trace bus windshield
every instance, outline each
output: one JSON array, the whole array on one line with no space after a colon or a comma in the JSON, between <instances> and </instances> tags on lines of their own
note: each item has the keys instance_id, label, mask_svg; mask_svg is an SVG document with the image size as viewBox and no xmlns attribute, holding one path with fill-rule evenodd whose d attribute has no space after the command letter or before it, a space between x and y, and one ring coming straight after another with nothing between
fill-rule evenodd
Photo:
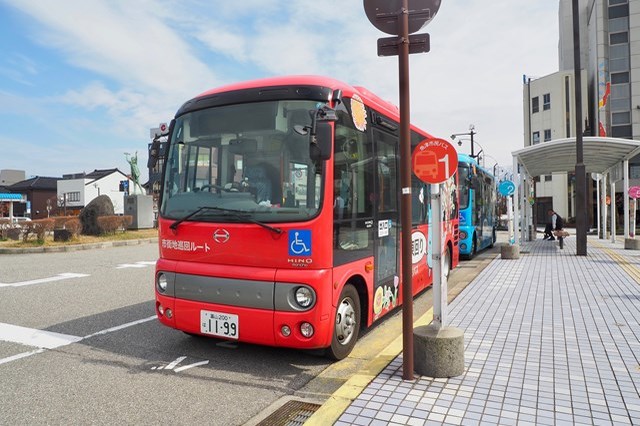
<instances>
[{"instance_id":1,"label":"bus windshield","mask_svg":"<svg viewBox=\"0 0 640 426\"><path fill-rule=\"evenodd\" d=\"M458 178L459 196L460 210L466 210L469 206L469 196L470 174L470 169L468 164L461 163L458 167Z\"/></svg>"},{"instance_id":2,"label":"bus windshield","mask_svg":"<svg viewBox=\"0 0 640 426\"><path fill-rule=\"evenodd\" d=\"M224 222L286 222L307 220L317 214L321 205L323 163L311 160L309 152L309 136L302 136L294 130L294 126L311 126L311 116L309 111L317 109L317 101L283 100L230 105L194 111L176 118L166 157L166 167L163 196L160 213L165 218L180 219L203 207L210 207L190 220ZM225 213L224 209L243 213L242 215Z\"/></svg>"}]
</instances>

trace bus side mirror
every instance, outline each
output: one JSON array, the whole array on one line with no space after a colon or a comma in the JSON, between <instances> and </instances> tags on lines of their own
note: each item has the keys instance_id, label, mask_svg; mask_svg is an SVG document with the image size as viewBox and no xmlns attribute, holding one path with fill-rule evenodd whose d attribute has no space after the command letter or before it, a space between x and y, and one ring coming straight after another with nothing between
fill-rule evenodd
<instances>
[{"instance_id":1,"label":"bus side mirror","mask_svg":"<svg viewBox=\"0 0 640 426\"><path fill-rule=\"evenodd\" d=\"M316 133L315 138L312 138L310 145L310 158L315 161L320 160L328 160L331 156L331 141L332 129L329 122L318 122L316 126Z\"/></svg>"},{"instance_id":2,"label":"bus side mirror","mask_svg":"<svg viewBox=\"0 0 640 426\"><path fill-rule=\"evenodd\" d=\"M311 127L305 126L293 126L296 133L303 135L310 134L310 158L315 161L320 160L328 160L331 155L331 135L332 131L330 123L338 121L336 111L325 105L315 110L309 111L312 119Z\"/></svg>"},{"instance_id":3,"label":"bus side mirror","mask_svg":"<svg viewBox=\"0 0 640 426\"><path fill-rule=\"evenodd\" d=\"M157 139L157 138L153 140L149 153L149 156L147 164L147 168L152 168L156 166L158 160L160 147L160 143Z\"/></svg>"}]
</instances>

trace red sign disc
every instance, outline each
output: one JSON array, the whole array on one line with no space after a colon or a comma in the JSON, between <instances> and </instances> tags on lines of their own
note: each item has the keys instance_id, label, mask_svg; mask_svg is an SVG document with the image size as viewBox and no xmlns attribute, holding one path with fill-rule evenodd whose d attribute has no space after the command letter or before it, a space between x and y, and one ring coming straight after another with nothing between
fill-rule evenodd
<instances>
[{"instance_id":1,"label":"red sign disc","mask_svg":"<svg viewBox=\"0 0 640 426\"><path fill-rule=\"evenodd\" d=\"M640 186L633 186L629 188L628 192L630 197L634 199L640 198Z\"/></svg>"},{"instance_id":2,"label":"red sign disc","mask_svg":"<svg viewBox=\"0 0 640 426\"><path fill-rule=\"evenodd\" d=\"M415 147L412 157L412 169L414 174L422 181L426 183L435 184L443 183L448 179L457 171L458 161L457 152L452 144L443 139L435 138L429 138L422 141Z\"/></svg>"}]
</instances>

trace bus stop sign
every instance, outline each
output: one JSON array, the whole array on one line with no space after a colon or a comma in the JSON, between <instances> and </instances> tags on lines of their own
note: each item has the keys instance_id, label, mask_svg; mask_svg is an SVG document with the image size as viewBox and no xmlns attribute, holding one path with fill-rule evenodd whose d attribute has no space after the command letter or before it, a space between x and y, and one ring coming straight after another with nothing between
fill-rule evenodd
<instances>
[{"instance_id":1,"label":"bus stop sign","mask_svg":"<svg viewBox=\"0 0 640 426\"><path fill-rule=\"evenodd\" d=\"M413 152L412 159L412 168L413 172L421 181L431 184L437 184L445 182L448 179L457 171L458 163L457 152L452 144L443 139L435 138L427 138L418 144Z\"/></svg>"},{"instance_id":2,"label":"bus stop sign","mask_svg":"<svg viewBox=\"0 0 640 426\"><path fill-rule=\"evenodd\" d=\"M364 0L364 6L367 17L372 24L379 30L390 35L400 35L400 14L402 7L402 0ZM408 0L408 33L411 34L418 31L434 18L440 7L441 0Z\"/></svg>"},{"instance_id":3,"label":"bus stop sign","mask_svg":"<svg viewBox=\"0 0 640 426\"><path fill-rule=\"evenodd\" d=\"M499 193L504 196L508 196L512 195L515 191L516 188L514 183L511 181L502 181L498 187L498 189Z\"/></svg>"}]
</instances>

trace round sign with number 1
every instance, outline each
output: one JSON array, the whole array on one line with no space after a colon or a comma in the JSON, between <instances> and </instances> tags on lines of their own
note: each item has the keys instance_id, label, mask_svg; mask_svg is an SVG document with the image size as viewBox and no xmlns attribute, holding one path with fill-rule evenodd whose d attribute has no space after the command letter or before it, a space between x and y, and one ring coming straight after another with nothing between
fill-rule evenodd
<instances>
[{"instance_id":1,"label":"round sign with number 1","mask_svg":"<svg viewBox=\"0 0 640 426\"><path fill-rule=\"evenodd\" d=\"M437 184L445 182L448 179L457 171L458 163L457 152L453 146L445 140L437 138L429 138L422 141L415 147L412 157L412 168L413 172L421 181L431 184Z\"/></svg>"}]
</instances>

